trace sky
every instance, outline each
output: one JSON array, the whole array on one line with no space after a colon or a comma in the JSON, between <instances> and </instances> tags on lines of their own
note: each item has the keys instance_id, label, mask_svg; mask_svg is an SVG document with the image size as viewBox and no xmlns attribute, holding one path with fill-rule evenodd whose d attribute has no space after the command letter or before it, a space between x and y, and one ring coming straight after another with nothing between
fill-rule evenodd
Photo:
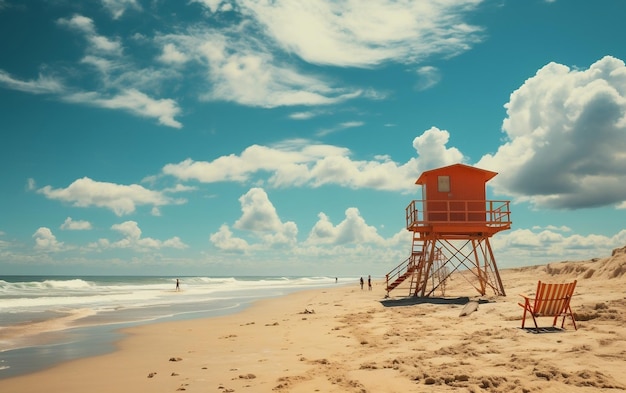
<instances>
[{"instance_id":1,"label":"sky","mask_svg":"<svg viewBox=\"0 0 626 393\"><path fill-rule=\"evenodd\" d=\"M498 267L506 268L609 256L613 249L626 245L626 23L626 2L619 0L421 0L268 1L264 0L32 0L0 0L0 274L119 275L258 275L383 276L411 255L412 239L406 228L405 207L423 194L415 181L424 171L459 163L499 173L486 184L487 199L510 201L512 227L490 239Z\"/></svg>"}]
</instances>

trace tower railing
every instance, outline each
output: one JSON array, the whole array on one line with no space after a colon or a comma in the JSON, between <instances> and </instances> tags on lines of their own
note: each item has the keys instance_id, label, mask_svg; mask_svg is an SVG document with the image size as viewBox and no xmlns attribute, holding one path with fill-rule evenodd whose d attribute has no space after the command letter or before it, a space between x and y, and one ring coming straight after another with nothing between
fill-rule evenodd
<instances>
[{"instance_id":1,"label":"tower railing","mask_svg":"<svg viewBox=\"0 0 626 393\"><path fill-rule=\"evenodd\" d=\"M500 230L509 229L511 224L509 207L510 201L486 200L413 200L406 208L406 219L407 229L415 231L422 227L426 228L435 225L443 225L448 227L455 226L483 226L491 230L496 232Z\"/></svg>"}]
</instances>

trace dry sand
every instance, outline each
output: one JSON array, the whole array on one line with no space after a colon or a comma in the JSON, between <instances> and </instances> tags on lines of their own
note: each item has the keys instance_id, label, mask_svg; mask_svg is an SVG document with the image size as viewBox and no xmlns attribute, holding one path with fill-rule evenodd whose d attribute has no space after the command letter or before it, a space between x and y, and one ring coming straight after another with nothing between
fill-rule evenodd
<instances>
[{"instance_id":1,"label":"dry sand","mask_svg":"<svg viewBox=\"0 0 626 393\"><path fill-rule=\"evenodd\" d=\"M119 350L111 354L69 362L38 373L0 380L0 393L39 392L222 392L573 392L626 391L626 275L626 248L615 250L614 256L583 262L567 262L499 271L508 297L479 297L468 282L457 277L447 284L446 299L405 298L408 291L400 289L393 290L391 301L384 304L384 283L376 282L372 291L362 290L358 285L302 292L261 302L239 314L224 317L150 325L128 329L128 337L119 343ZM578 331L567 321L564 330L538 334L520 328L523 309L516 304L522 300L518 293L534 293L538 281L565 282L579 280L571 305L578 321ZM468 299L479 302L478 308L465 316L460 316ZM552 318L542 318L539 325L550 326Z\"/></svg>"}]
</instances>

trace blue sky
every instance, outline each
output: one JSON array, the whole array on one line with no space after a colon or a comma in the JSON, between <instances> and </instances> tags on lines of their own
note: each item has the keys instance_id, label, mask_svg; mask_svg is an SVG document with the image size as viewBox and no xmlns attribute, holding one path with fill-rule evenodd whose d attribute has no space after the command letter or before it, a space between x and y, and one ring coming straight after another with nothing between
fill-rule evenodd
<instances>
[{"instance_id":1,"label":"blue sky","mask_svg":"<svg viewBox=\"0 0 626 393\"><path fill-rule=\"evenodd\" d=\"M487 184L488 199L511 200L513 227L491 239L497 263L502 268L606 256L626 243L626 90L625 1L529 0L320 1L196 0L175 2L158 0L24 1L0 0L0 185L0 274L329 275L384 275L410 255L411 237L405 226L404 210L411 200L421 198L421 190L414 183L423 171L460 162L500 173Z\"/></svg>"}]
</instances>

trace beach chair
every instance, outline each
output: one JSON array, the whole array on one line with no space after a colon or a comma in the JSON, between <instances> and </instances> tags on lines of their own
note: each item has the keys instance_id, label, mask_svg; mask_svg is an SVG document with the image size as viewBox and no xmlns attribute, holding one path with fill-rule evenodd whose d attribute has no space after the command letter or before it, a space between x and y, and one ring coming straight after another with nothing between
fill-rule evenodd
<instances>
[{"instance_id":1,"label":"beach chair","mask_svg":"<svg viewBox=\"0 0 626 393\"><path fill-rule=\"evenodd\" d=\"M524 310L522 322L522 328L524 328L526 319L528 312L532 317L538 333L539 329L536 317L554 317L552 327L556 326L558 317L563 316L561 330L564 326L566 316L570 316L575 329L577 330L575 319L570 306L570 301L574 291L577 282L575 279L572 283L553 284L538 282L536 293L534 297L520 294L525 300L524 304L518 303Z\"/></svg>"}]
</instances>

